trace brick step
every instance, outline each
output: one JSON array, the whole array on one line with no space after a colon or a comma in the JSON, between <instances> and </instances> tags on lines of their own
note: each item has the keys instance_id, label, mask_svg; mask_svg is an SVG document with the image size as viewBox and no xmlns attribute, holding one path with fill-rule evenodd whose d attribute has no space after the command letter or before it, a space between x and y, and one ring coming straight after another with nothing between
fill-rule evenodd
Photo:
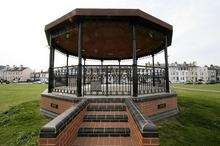
<instances>
[{"instance_id":1,"label":"brick step","mask_svg":"<svg viewBox=\"0 0 220 146\"><path fill-rule=\"evenodd\" d=\"M89 101L91 103L124 103L125 99L123 98L93 98L95 99L90 98Z\"/></svg>"},{"instance_id":2,"label":"brick step","mask_svg":"<svg viewBox=\"0 0 220 146\"><path fill-rule=\"evenodd\" d=\"M128 117L125 113L124 115L85 115L84 117L84 121L87 122L128 122Z\"/></svg>"},{"instance_id":3,"label":"brick step","mask_svg":"<svg viewBox=\"0 0 220 146\"><path fill-rule=\"evenodd\" d=\"M86 114L89 115L120 115L127 114L127 111L87 111Z\"/></svg>"},{"instance_id":4,"label":"brick step","mask_svg":"<svg viewBox=\"0 0 220 146\"><path fill-rule=\"evenodd\" d=\"M99 106L106 105L126 105L123 103L91 103L88 105L101 105Z\"/></svg>"},{"instance_id":5,"label":"brick step","mask_svg":"<svg viewBox=\"0 0 220 146\"><path fill-rule=\"evenodd\" d=\"M103 138L97 137L77 137L75 141L74 142L73 146L134 146L133 142L132 141L131 137L101 137Z\"/></svg>"},{"instance_id":6,"label":"brick step","mask_svg":"<svg viewBox=\"0 0 220 146\"><path fill-rule=\"evenodd\" d=\"M79 131L78 129L78 135L76 136L81 137L129 137L130 135L130 129L128 128L101 128L85 127L80 127Z\"/></svg>"},{"instance_id":7,"label":"brick step","mask_svg":"<svg viewBox=\"0 0 220 146\"><path fill-rule=\"evenodd\" d=\"M124 128L129 127L129 126L128 122L83 122L80 127L86 127L101 128Z\"/></svg>"},{"instance_id":8,"label":"brick step","mask_svg":"<svg viewBox=\"0 0 220 146\"><path fill-rule=\"evenodd\" d=\"M87 111L124 111L126 110L126 106L123 104L114 104L110 103L112 104L91 104L87 107Z\"/></svg>"}]
</instances>

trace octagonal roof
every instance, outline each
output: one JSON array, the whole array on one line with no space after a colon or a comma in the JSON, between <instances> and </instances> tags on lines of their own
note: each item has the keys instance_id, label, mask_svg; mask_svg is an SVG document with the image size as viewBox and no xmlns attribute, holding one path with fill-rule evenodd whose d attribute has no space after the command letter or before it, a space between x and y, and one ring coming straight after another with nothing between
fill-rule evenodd
<instances>
[{"instance_id":1,"label":"octagonal roof","mask_svg":"<svg viewBox=\"0 0 220 146\"><path fill-rule=\"evenodd\" d=\"M77 39L78 34L77 23L82 20L82 49L82 57L92 59L114 60L115 59L128 59L132 58L132 31L131 23L135 23L136 27L137 49L137 57L141 57L149 55L154 54L162 50L164 45L164 36L167 36L168 46L171 45L172 39L173 27L169 24L138 9L76 9L61 17L45 26L45 30L48 40L50 35L52 36L52 41L58 50L64 53L77 56Z\"/></svg>"}]
</instances>

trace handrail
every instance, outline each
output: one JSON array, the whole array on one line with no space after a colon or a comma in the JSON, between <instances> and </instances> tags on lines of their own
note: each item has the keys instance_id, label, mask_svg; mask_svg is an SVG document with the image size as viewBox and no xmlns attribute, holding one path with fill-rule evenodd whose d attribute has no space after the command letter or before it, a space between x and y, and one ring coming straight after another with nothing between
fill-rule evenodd
<instances>
[{"instance_id":1,"label":"handrail","mask_svg":"<svg viewBox=\"0 0 220 146\"><path fill-rule=\"evenodd\" d=\"M114 67L120 67L118 66L123 67L131 67L134 65L84 65L87 67L94 67L92 66L97 67L107 67L105 66ZM73 67L77 68L79 66L77 65L71 65L73 66L68 66L54 67L54 69L59 69L60 67L60 69L64 68L68 68L66 67L71 68L75 68ZM149 66L137 65L138 68L147 68L145 69L149 68L153 68L153 66ZM159 66L154 66L155 69L165 69L165 67ZM84 66L83 64L82 66Z\"/></svg>"},{"instance_id":2,"label":"handrail","mask_svg":"<svg viewBox=\"0 0 220 146\"><path fill-rule=\"evenodd\" d=\"M132 100L133 99L126 99L125 102L127 106L129 111L131 114L133 118L136 122L137 126L139 127L139 131L140 131L143 137L157 137L159 136L158 133L157 129L155 124L148 119L145 118L142 114L138 108L134 103Z\"/></svg>"},{"instance_id":3,"label":"handrail","mask_svg":"<svg viewBox=\"0 0 220 146\"><path fill-rule=\"evenodd\" d=\"M40 132L40 138L55 138L70 122L85 108L88 104L88 103L87 99L82 99L77 105L73 107L73 106L68 109L64 112L55 118L44 126L43 127Z\"/></svg>"},{"instance_id":4,"label":"handrail","mask_svg":"<svg viewBox=\"0 0 220 146\"><path fill-rule=\"evenodd\" d=\"M54 67L54 69L56 68L60 68L73 67L77 67L79 65L72 65L70 66L64 66Z\"/></svg>"},{"instance_id":5,"label":"handrail","mask_svg":"<svg viewBox=\"0 0 220 146\"><path fill-rule=\"evenodd\" d=\"M140 65L136 65L139 67L149 68L153 68L153 66L151 65L145 65L147 66ZM156 68L165 69L165 67L161 66L154 66L155 70Z\"/></svg>"}]
</instances>

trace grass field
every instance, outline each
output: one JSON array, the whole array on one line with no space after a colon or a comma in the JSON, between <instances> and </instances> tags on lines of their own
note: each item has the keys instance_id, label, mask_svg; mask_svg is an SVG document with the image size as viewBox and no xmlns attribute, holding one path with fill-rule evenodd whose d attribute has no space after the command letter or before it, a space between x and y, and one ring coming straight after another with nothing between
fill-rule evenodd
<instances>
[{"instance_id":1,"label":"grass field","mask_svg":"<svg viewBox=\"0 0 220 146\"><path fill-rule=\"evenodd\" d=\"M195 89L208 90L212 90L219 91L220 93L220 83L218 84L195 84L197 85L189 84L184 84L186 85L180 84L174 84L174 87L179 88L186 88Z\"/></svg>"},{"instance_id":2,"label":"grass field","mask_svg":"<svg viewBox=\"0 0 220 146\"><path fill-rule=\"evenodd\" d=\"M178 103L180 111L179 115L175 117L166 120L159 123L159 128L161 140L161 145L167 146L172 145L177 145L190 146L188 145L197 146L220 146L220 93L212 92L207 92L187 90L181 88L195 89L216 90L220 91L220 84L210 85L184 85L178 84L180 85L174 85L176 91L178 95Z\"/></svg>"},{"instance_id":3,"label":"grass field","mask_svg":"<svg viewBox=\"0 0 220 146\"><path fill-rule=\"evenodd\" d=\"M32 84L11 84L9 85L0 85L0 146L32 146L30 145L36 146L36 142L38 138L40 128L49 121L39 113L39 100L40 94L46 87L46 85Z\"/></svg>"},{"instance_id":4,"label":"grass field","mask_svg":"<svg viewBox=\"0 0 220 146\"><path fill-rule=\"evenodd\" d=\"M220 143L220 93L203 91L189 91L182 88L193 89L200 89L220 91L220 84L216 84L214 85L173 85L176 87L175 90L178 95L178 103L180 111L179 115L160 122L158 124L160 135L161 145L164 146L190 146L188 145L197 146L218 146ZM15 85L0 85L0 146L25 146L36 145L36 141L38 137L39 131L41 126L49 121L39 113L39 99L40 93L47 87L44 85L38 85L34 84L24 85Z\"/></svg>"},{"instance_id":5,"label":"grass field","mask_svg":"<svg viewBox=\"0 0 220 146\"><path fill-rule=\"evenodd\" d=\"M27 102L28 101L39 100L40 94L43 90L45 90L47 85L43 84L15 84L1 85L0 83L0 112L8 109L13 106L18 105L21 103Z\"/></svg>"}]
</instances>

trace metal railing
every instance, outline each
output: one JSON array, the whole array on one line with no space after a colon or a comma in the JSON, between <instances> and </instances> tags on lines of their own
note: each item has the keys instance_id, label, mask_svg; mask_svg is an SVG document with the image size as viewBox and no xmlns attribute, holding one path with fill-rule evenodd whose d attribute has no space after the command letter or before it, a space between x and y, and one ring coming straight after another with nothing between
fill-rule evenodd
<instances>
[{"instance_id":1,"label":"metal railing","mask_svg":"<svg viewBox=\"0 0 220 146\"><path fill-rule=\"evenodd\" d=\"M132 95L133 80L132 76L132 65L86 65L82 67L82 91L83 95ZM153 71L153 67L137 66L138 84L138 95L145 94L165 92L165 69L162 67L154 67ZM53 91L65 93L71 93L75 94L77 87L77 70L78 66L66 66L64 67L58 67L54 68L54 89Z\"/></svg>"},{"instance_id":2,"label":"metal railing","mask_svg":"<svg viewBox=\"0 0 220 146\"><path fill-rule=\"evenodd\" d=\"M54 91L65 93L73 93L75 94L76 93L76 89L77 73L77 66L70 66L66 67L66 66L64 67L55 67L54 70Z\"/></svg>"},{"instance_id":3,"label":"metal railing","mask_svg":"<svg viewBox=\"0 0 220 146\"><path fill-rule=\"evenodd\" d=\"M116 65L103 65L99 66L95 65L86 65L83 73L83 78L85 79L83 85L83 91L84 95L130 95L131 93L131 80L132 82L131 74L131 70L132 70L131 66L125 65L120 65L122 66Z\"/></svg>"},{"instance_id":4,"label":"metal railing","mask_svg":"<svg viewBox=\"0 0 220 146\"><path fill-rule=\"evenodd\" d=\"M138 94L147 94L156 93L165 92L166 87L165 86L165 68L161 67L153 67L155 68L148 66L149 67L143 66L139 66L137 67L138 81Z\"/></svg>"}]
</instances>

